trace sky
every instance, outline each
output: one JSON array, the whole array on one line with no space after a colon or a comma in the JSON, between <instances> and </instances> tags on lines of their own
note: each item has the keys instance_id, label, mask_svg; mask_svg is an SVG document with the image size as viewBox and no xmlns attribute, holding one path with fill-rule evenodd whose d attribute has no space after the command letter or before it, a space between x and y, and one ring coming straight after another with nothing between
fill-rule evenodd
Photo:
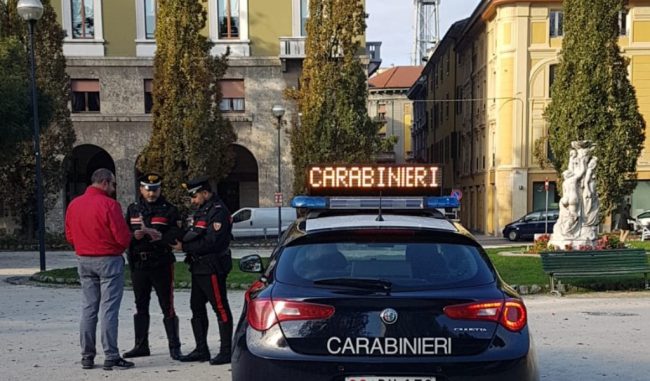
<instances>
[{"instance_id":1,"label":"sky","mask_svg":"<svg viewBox=\"0 0 650 381\"><path fill-rule=\"evenodd\" d=\"M367 41L382 41L381 49L382 67L405 65L411 65L411 60L414 50L415 28L415 8L413 0L366 0L366 12L368 13L366 37ZM450 26L457 21L469 17L481 0L440 0L440 38L442 39Z\"/></svg>"}]
</instances>

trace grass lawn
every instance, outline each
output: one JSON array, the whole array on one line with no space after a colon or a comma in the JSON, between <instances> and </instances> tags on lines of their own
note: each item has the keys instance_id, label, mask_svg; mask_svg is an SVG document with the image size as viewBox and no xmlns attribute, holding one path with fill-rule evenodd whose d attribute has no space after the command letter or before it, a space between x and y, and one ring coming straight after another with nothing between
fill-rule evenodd
<instances>
[{"instance_id":1,"label":"grass lawn","mask_svg":"<svg viewBox=\"0 0 650 381\"><path fill-rule=\"evenodd\" d=\"M525 257L513 256L502 256L497 254L501 252L523 252L525 245L501 248L491 248L486 250L492 262L503 279L511 285L529 285L536 284L542 286L548 283L548 277L542 270L540 257L530 256ZM582 278L571 280L571 284L585 288L597 290L622 290L642 288L643 279L641 274L629 276L611 277L592 279ZM55 269L36 274L36 280L47 283L78 283L78 276L76 267L71 268ZM233 259L233 268L228 277L227 281L229 288L245 288L259 277L259 274L244 273L239 270L239 259ZM190 284L190 274L186 264L178 261L175 265L175 288L188 288ZM650 252L650 241L630 241L629 246L636 248L642 248ZM127 265L125 277L127 286L131 286L130 273ZM269 259L264 259L266 265Z\"/></svg>"},{"instance_id":2,"label":"grass lawn","mask_svg":"<svg viewBox=\"0 0 650 381\"><path fill-rule=\"evenodd\" d=\"M37 273L36 280L46 283L59 283L78 284L78 275L76 266L71 268L55 269ZM259 277L259 274L244 273L239 270L239 259L233 259L233 269L229 274L227 280L229 288L245 288ZM182 262L176 262L174 278L176 288L189 288L191 280L191 275L188 270L188 265ZM131 286L130 268L126 265L125 270L125 281L127 286ZM266 259L264 263L269 263Z\"/></svg>"}]
</instances>

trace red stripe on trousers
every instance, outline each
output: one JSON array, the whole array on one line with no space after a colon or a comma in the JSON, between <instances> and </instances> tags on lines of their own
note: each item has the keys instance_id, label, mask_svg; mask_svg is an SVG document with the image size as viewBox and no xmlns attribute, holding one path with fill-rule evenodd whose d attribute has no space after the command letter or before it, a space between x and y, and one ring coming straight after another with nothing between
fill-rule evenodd
<instances>
[{"instance_id":1,"label":"red stripe on trousers","mask_svg":"<svg viewBox=\"0 0 650 381\"><path fill-rule=\"evenodd\" d=\"M175 317L174 302L174 263L171 263L170 268L171 275L170 290L170 317Z\"/></svg>"},{"instance_id":2,"label":"red stripe on trousers","mask_svg":"<svg viewBox=\"0 0 650 381\"><path fill-rule=\"evenodd\" d=\"M217 277L214 273L212 276L211 274L211 282L213 287L213 291L216 300L218 313L220 314L222 319L221 319L223 323L227 323L228 322L228 318L225 310L222 303L221 296L219 291L219 287L217 279Z\"/></svg>"}]
</instances>

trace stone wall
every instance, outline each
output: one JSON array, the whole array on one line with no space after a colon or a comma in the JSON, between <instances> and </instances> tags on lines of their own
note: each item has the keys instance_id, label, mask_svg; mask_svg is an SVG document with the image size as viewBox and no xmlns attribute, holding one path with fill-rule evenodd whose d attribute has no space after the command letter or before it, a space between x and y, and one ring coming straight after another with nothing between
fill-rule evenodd
<instances>
[{"instance_id":1,"label":"stone wall","mask_svg":"<svg viewBox=\"0 0 650 381\"><path fill-rule=\"evenodd\" d=\"M71 79L98 79L100 83L100 99L101 105L99 113L73 113L72 120L77 136L75 147L87 144L96 146L106 151L115 163L118 191L117 197L124 208L135 199L135 161L147 143L151 132L151 116L144 113L144 80L153 78L151 59L119 58L83 59L70 57L67 70ZM281 150L282 188L286 206L292 195L293 174L289 136L296 120L294 104L284 98L284 90L288 87L297 86L301 65L293 61L283 63L277 58L232 57L225 79L245 79L245 112L225 114L232 122L237 134L237 143L250 151L256 159L258 166L259 200L252 200L248 197L243 197L241 206L274 206L274 194L277 188L277 133L277 121L271 110L274 104L282 104L286 108L281 131ZM47 214L47 225L49 231L63 231L64 195L62 190L60 202ZM250 189L255 183L242 183L242 189Z\"/></svg>"}]
</instances>

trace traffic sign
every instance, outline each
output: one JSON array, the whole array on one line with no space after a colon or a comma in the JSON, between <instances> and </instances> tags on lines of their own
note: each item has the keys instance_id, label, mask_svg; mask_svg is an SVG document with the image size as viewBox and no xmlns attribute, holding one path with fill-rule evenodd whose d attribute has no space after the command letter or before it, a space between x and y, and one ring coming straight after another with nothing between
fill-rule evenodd
<instances>
[{"instance_id":1,"label":"traffic sign","mask_svg":"<svg viewBox=\"0 0 650 381\"><path fill-rule=\"evenodd\" d=\"M451 197L453 197L460 201L462 198L463 194L461 190L459 189L453 189L451 192Z\"/></svg>"},{"instance_id":2,"label":"traffic sign","mask_svg":"<svg viewBox=\"0 0 650 381\"><path fill-rule=\"evenodd\" d=\"M274 195L274 197L276 205L281 206L283 202L283 194L279 192L276 192Z\"/></svg>"},{"instance_id":3,"label":"traffic sign","mask_svg":"<svg viewBox=\"0 0 650 381\"><path fill-rule=\"evenodd\" d=\"M545 180L544 187L546 192L547 191L549 190L549 181L547 177Z\"/></svg>"}]
</instances>

